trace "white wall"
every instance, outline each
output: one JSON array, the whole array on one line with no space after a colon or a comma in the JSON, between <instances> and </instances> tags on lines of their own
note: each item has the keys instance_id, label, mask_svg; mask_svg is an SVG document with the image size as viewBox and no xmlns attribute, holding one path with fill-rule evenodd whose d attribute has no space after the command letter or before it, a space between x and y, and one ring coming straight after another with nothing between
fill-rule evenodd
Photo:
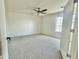
<instances>
[{"instance_id":1,"label":"white wall","mask_svg":"<svg viewBox=\"0 0 79 59\"><path fill-rule=\"evenodd\" d=\"M61 33L57 32L55 32L56 21L57 17L62 16L63 16L63 12L57 12L59 13L55 13L47 15L42 17L42 27L41 31L44 35L45 34L55 37L60 38L61 37Z\"/></svg>"},{"instance_id":2,"label":"white wall","mask_svg":"<svg viewBox=\"0 0 79 59\"><path fill-rule=\"evenodd\" d=\"M39 17L40 16L29 15L20 13L12 12L7 12L6 15L7 20L6 18L7 26L7 36L13 37L18 36L27 35L40 33L50 35L54 37L60 38L61 37L61 33L55 32L56 21L57 17L64 15L63 14L63 12L61 12L57 13L59 12L51 14Z\"/></svg>"},{"instance_id":3,"label":"white wall","mask_svg":"<svg viewBox=\"0 0 79 59\"><path fill-rule=\"evenodd\" d=\"M6 18L7 26L7 36L14 37L16 36L27 35L40 33L40 18L36 16L24 14L12 12L7 12L6 14L7 20Z\"/></svg>"}]
</instances>

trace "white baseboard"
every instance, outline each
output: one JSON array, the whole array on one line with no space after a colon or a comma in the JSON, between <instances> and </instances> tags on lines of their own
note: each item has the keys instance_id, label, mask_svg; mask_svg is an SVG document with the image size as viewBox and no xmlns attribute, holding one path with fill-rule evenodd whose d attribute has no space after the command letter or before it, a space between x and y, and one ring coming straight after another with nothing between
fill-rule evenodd
<instances>
[{"instance_id":1,"label":"white baseboard","mask_svg":"<svg viewBox=\"0 0 79 59\"><path fill-rule=\"evenodd\" d=\"M60 38L50 35L41 33L37 33L35 34L31 34L27 35L15 36L15 37L19 37L28 36L40 35L43 35L55 38L60 39ZM10 37L13 38L14 38L14 37Z\"/></svg>"},{"instance_id":2,"label":"white baseboard","mask_svg":"<svg viewBox=\"0 0 79 59\"><path fill-rule=\"evenodd\" d=\"M26 36L30 36L39 35L41 33L38 33L34 34L24 35L12 37L10 38L21 37Z\"/></svg>"},{"instance_id":3,"label":"white baseboard","mask_svg":"<svg viewBox=\"0 0 79 59\"><path fill-rule=\"evenodd\" d=\"M59 39L61 38L50 35L41 33L39 34L43 35L55 38Z\"/></svg>"}]
</instances>

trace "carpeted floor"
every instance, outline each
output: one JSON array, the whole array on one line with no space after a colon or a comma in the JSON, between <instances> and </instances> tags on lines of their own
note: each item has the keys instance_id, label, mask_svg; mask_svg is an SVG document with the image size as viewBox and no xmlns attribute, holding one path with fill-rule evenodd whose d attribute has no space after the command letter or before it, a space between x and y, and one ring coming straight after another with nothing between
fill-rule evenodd
<instances>
[{"instance_id":1,"label":"carpeted floor","mask_svg":"<svg viewBox=\"0 0 79 59\"><path fill-rule=\"evenodd\" d=\"M32 36L24 36L20 37L12 38L13 39L8 42L9 46L9 59L60 59L60 55L59 51L60 47L60 40L59 40L55 38L49 37L42 35L36 35Z\"/></svg>"}]
</instances>

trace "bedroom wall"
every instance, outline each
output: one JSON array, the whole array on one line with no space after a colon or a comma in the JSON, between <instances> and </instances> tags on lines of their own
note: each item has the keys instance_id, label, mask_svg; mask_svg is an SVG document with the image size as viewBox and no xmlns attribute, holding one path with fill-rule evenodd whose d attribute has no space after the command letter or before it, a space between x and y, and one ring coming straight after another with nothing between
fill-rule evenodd
<instances>
[{"instance_id":1,"label":"bedroom wall","mask_svg":"<svg viewBox=\"0 0 79 59\"><path fill-rule=\"evenodd\" d=\"M42 26L41 33L49 35L54 37L59 38L61 37L61 32L55 32L56 21L57 17L59 17L63 15L63 12L58 12L56 13L50 14L42 17Z\"/></svg>"},{"instance_id":2,"label":"bedroom wall","mask_svg":"<svg viewBox=\"0 0 79 59\"><path fill-rule=\"evenodd\" d=\"M7 26L7 36L13 37L18 36L20 36L27 35L40 33L40 18L36 16L31 15L27 14L29 15L25 14L18 13L12 12L7 12L6 15L7 20L6 18Z\"/></svg>"},{"instance_id":3,"label":"bedroom wall","mask_svg":"<svg viewBox=\"0 0 79 59\"><path fill-rule=\"evenodd\" d=\"M7 27L7 36L13 37L18 36L20 36L27 35L40 33L49 35L54 37L59 38L61 37L61 33L55 32L55 28L56 24L55 25L56 21L56 18L60 16L62 16L63 13L62 12L58 12L56 13L50 14L43 16L40 17L38 16L31 15L27 14L29 15L20 13L12 12L7 12L6 15L7 21L6 19Z\"/></svg>"}]
</instances>

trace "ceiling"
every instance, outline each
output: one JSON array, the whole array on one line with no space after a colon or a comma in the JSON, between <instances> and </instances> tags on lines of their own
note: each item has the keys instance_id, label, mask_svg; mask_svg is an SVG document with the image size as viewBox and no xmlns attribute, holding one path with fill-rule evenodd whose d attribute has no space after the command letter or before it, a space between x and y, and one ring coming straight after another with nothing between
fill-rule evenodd
<instances>
[{"instance_id":1,"label":"ceiling","mask_svg":"<svg viewBox=\"0 0 79 59\"><path fill-rule=\"evenodd\" d=\"M40 7L42 9L46 9L44 8L48 9L47 13L50 14L48 13L58 12L63 10L64 9L60 7L64 7L66 4L68 0L5 0L5 4L7 12L8 11L16 12L25 13L30 13L28 14L36 13L33 9Z\"/></svg>"}]
</instances>

